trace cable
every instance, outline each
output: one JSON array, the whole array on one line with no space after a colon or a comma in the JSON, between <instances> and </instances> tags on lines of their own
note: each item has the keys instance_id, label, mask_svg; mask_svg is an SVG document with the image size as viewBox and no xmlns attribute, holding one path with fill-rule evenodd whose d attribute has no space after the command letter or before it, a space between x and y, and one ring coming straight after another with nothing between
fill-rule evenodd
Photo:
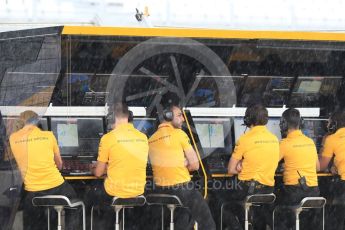
<instances>
[{"instance_id":1,"label":"cable","mask_svg":"<svg viewBox=\"0 0 345 230\"><path fill-rule=\"evenodd\" d=\"M204 175L204 184L205 182L204 191L204 199L208 198L207 197L207 193L208 189L207 184L207 176L203 163L201 159L200 154L195 141L190 125L186 115L185 110L183 110L183 113L187 126L189 132L193 143L194 148L195 148L200 165L201 165L202 171Z\"/></svg>"}]
</instances>

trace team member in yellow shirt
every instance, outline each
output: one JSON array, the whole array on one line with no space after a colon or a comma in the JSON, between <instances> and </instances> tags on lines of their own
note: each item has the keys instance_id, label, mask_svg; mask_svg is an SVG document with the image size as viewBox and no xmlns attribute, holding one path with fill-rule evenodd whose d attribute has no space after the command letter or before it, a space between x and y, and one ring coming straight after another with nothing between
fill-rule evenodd
<instances>
[{"instance_id":1,"label":"team member in yellow shirt","mask_svg":"<svg viewBox=\"0 0 345 230\"><path fill-rule=\"evenodd\" d=\"M284 137L280 143L280 159L284 159L284 172L283 174L284 188L280 198L279 196L280 203L287 205L297 205L304 197L314 197L319 196L319 192L317 175L317 171L320 167L316 147L314 141L303 134L301 130L302 120L299 111L293 108L291 108L284 111L280 123L280 127L283 138ZM294 224L294 216L291 212L291 218L286 218L286 213L284 213L284 217L279 222L282 226L278 229L283 229L283 227L292 227ZM316 221L309 221L305 218L301 223L306 225L301 229L306 229L312 225Z\"/></svg>"},{"instance_id":2,"label":"team member in yellow shirt","mask_svg":"<svg viewBox=\"0 0 345 230\"><path fill-rule=\"evenodd\" d=\"M76 194L72 187L66 182L64 180L59 171L62 166L62 161L56 139L52 132L42 131L38 128L39 118L35 112L31 111L26 111L20 114L20 118L25 125L24 127L10 136L10 146L22 176L24 183L26 194L24 205L24 225L25 229L46 229L46 225L44 213L41 208L33 207L32 202L32 198L36 196L51 195L64 195L71 199L76 198ZM78 229L78 213L74 216L67 215L71 219L66 221L67 229Z\"/></svg>"},{"instance_id":3,"label":"team member in yellow shirt","mask_svg":"<svg viewBox=\"0 0 345 230\"><path fill-rule=\"evenodd\" d=\"M213 220L208 206L199 191L195 190L189 172L192 171L198 170L199 166L199 162L196 153L191 145L188 137L185 132L181 129L184 119L181 109L177 106L171 105L166 108L163 112L164 121L159 126L157 131L149 138L149 155L153 170L153 175L157 193L164 193L178 196L184 205L190 209L192 217L198 224L198 228L202 230L215 230L215 225L214 220ZM178 219L175 228L178 229L189 229L193 224L193 220L188 224L183 224L180 218Z\"/></svg>"},{"instance_id":4,"label":"team member in yellow shirt","mask_svg":"<svg viewBox=\"0 0 345 230\"><path fill-rule=\"evenodd\" d=\"M112 113L115 118L115 120L112 126L113 130L102 137L100 142L97 162L93 171L95 176L100 177L106 174L106 177L100 193L98 195L101 202L105 202L108 208L113 197L126 198L135 197L144 193L144 189L146 182L146 168L148 156L148 141L146 135L134 128L133 124L128 122L129 112L127 105L120 103L114 105ZM103 218L113 220L114 214L112 210L106 212ZM106 229L113 228L111 221L108 222L104 228Z\"/></svg>"},{"instance_id":5,"label":"team member in yellow shirt","mask_svg":"<svg viewBox=\"0 0 345 230\"><path fill-rule=\"evenodd\" d=\"M244 119L244 123L250 130L241 136L237 142L228 165L228 174L238 174L239 183L228 195L227 200L243 200L248 195L259 193L272 193L275 182L274 177L279 159L279 145L278 138L267 129L265 125L268 123L268 110L262 105L252 105L247 108ZM233 225L233 228L239 228L238 224L232 223L227 223ZM236 219L231 217L231 213L229 213L229 220L233 222ZM260 219L259 214L255 214L256 220ZM255 222L255 229L260 229L260 227Z\"/></svg>"},{"instance_id":6,"label":"team member in yellow shirt","mask_svg":"<svg viewBox=\"0 0 345 230\"><path fill-rule=\"evenodd\" d=\"M324 137L324 141L323 148L321 152L320 168L322 172L327 169L333 157L334 157L333 166L335 170L331 170L336 174L340 176L339 180L335 182L332 192L335 199L345 201L345 110L339 110L332 114L329 119L327 129L328 127L329 134ZM345 211L345 206L340 204L333 206L331 211L330 209L329 216L326 220L327 229L344 229Z\"/></svg>"}]
</instances>

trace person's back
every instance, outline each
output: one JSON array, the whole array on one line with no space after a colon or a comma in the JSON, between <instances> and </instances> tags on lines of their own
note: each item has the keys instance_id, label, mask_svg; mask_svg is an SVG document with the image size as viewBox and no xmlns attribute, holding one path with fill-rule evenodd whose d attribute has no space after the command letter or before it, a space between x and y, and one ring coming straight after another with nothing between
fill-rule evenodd
<instances>
[{"instance_id":1,"label":"person's back","mask_svg":"<svg viewBox=\"0 0 345 230\"><path fill-rule=\"evenodd\" d=\"M325 138L322 154L322 158L327 159L328 157L328 162L323 163L323 170L325 170L326 169L331 158L334 156L334 165L336 169L338 175L340 176L341 180L345 180L345 127L339 127L335 132L331 134L326 137ZM345 112L344 115L345 117Z\"/></svg>"},{"instance_id":2,"label":"person's back","mask_svg":"<svg viewBox=\"0 0 345 230\"><path fill-rule=\"evenodd\" d=\"M148 141L146 135L134 128L133 124L128 121L132 119L130 116L130 112L127 105L123 103L117 103L109 108L109 113L107 117L108 125L112 130L101 138L98 154L97 162L94 166L93 171L94 175L98 177L106 176L103 184L94 188L94 193L90 193L89 201L94 205L101 204L103 216L101 218L104 222L101 229L113 229L113 223L114 215L110 205L112 201L113 197L124 198L132 198L144 194L144 190L146 182L146 169L148 157ZM134 220L142 218L142 210L138 207L132 209L129 218ZM129 220L133 228L137 222Z\"/></svg>"},{"instance_id":3,"label":"person's back","mask_svg":"<svg viewBox=\"0 0 345 230\"><path fill-rule=\"evenodd\" d=\"M306 197L315 197L319 196L319 192L317 174L319 167L318 155L314 141L303 134L301 128L303 121L298 110L294 108L289 108L283 112L280 122L280 128L283 139L280 143L280 159L284 159L284 171L283 175L284 187L277 192L277 204L282 205L297 205ZM279 228L289 228L293 227L294 223L293 219L294 213L284 210L284 213L277 212L277 214ZM300 217L304 220L301 222L303 229L313 229L320 224L316 221L311 221L312 215L316 215L312 211L307 214ZM279 221L279 215L281 218Z\"/></svg>"},{"instance_id":4,"label":"person's back","mask_svg":"<svg viewBox=\"0 0 345 230\"><path fill-rule=\"evenodd\" d=\"M98 161L108 162L107 175L104 184L106 192L110 195L125 198L137 196L143 194L146 181L146 168L148 156L148 143L146 135L135 129L132 124L128 123L129 124L123 124L102 137L100 145Z\"/></svg>"},{"instance_id":5,"label":"person's back","mask_svg":"<svg viewBox=\"0 0 345 230\"><path fill-rule=\"evenodd\" d=\"M185 164L185 159L184 150L191 147L189 143L189 139L187 135L180 129L175 129L172 125L168 124L161 124L156 132L151 136L149 140L150 150L150 162L152 166L153 170L154 180L157 185L162 186L169 186L184 183L190 181L190 175L188 170Z\"/></svg>"},{"instance_id":6,"label":"person's back","mask_svg":"<svg viewBox=\"0 0 345 230\"><path fill-rule=\"evenodd\" d=\"M281 156L284 160L284 170L283 177L285 185L298 185L298 179L302 176L306 177L306 182L307 186L318 186L317 171L317 165L318 159L317 150L314 141L310 138L306 136L299 130L296 130L290 133L289 133L287 137L281 141L280 146L281 151Z\"/></svg>"},{"instance_id":7,"label":"person's back","mask_svg":"<svg viewBox=\"0 0 345 230\"><path fill-rule=\"evenodd\" d=\"M62 184L64 180L60 173L54 160L54 152L58 152L58 148L55 137L52 132L42 131L36 126L26 126L10 136L10 143L12 151L21 172L24 182L25 190L30 191L39 191L49 189Z\"/></svg>"},{"instance_id":8,"label":"person's back","mask_svg":"<svg viewBox=\"0 0 345 230\"><path fill-rule=\"evenodd\" d=\"M242 162L242 169L238 176L239 179L245 181L252 180L256 180L262 184L270 186L274 186L274 177L275 171L277 167L279 154L279 148L278 141L277 137L273 134L264 126L255 126L249 131L245 134L241 136L237 143L232 157L236 158L237 156Z\"/></svg>"},{"instance_id":9,"label":"person's back","mask_svg":"<svg viewBox=\"0 0 345 230\"><path fill-rule=\"evenodd\" d=\"M241 136L237 142L228 165L228 172L231 174L238 174L239 181L247 181L254 180L266 186L273 187L274 185L274 176L279 160L279 143L278 138L267 129L266 125L268 121L268 111L263 105L254 105L247 108L245 117L244 118L244 123L250 130Z\"/></svg>"},{"instance_id":10,"label":"person's back","mask_svg":"<svg viewBox=\"0 0 345 230\"><path fill-rule=\"evenodd\" d=\"M250 130L241 136L237 142L234 150L231 156L228 166L228 173L238 175L238 177L232 177L233 182L236 186L220 196L220 202L230 202L234 200L244 200L248 195L259 194L268 194L273 192L275 182L274 177L275 171L278 165L279 157L279 145L278 138L269 131L266 127L268 120L268 111L262 104L249 106L246 110L244 118L244 123ZM264 210L263 206L260 210L255 210L255 218L261 220L253 225L255 229L261 229L266 227L265 220L268 220L268 210ZM227 224L233 228L240 228L239 217L235 218L236 212L233 210L227 212Z\"/></svg>"},{"instance_id":11,"label":"person's back","mask_svg":"<svg viewBox=\"0 0 345 230\"><path fill-rule=\"evenodd\" d=\"M42 131L38 128L39 118L35 112L31 111L25 111L20 114L20 120L25 124L24 127L10 136L10 146L23 178L26 192L25 194L23 220L25 229L43 229L46 227L45 223L44 210L34 207L32 203L32 197L50 195L62 195L74 200L77 196L74 190L64 179L59 171L62 167L62 161L57 141L52 132ZM75 211L66 210L66 229L78 229L79 223L79 213Z\"/></svg>"}]
</instances>

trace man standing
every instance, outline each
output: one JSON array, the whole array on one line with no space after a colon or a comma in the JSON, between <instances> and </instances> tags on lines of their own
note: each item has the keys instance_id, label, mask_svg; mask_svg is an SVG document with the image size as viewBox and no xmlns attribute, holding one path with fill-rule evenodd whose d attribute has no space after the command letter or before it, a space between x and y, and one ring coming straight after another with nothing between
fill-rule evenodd
<instances>
[{"instance_id":1,"label":"man standing","mask_svg":"<svg viewBox=\"0 0 345 230\"><path fill-rule=\"evenodd\" d=\"M215 224L213 220L208 206L199 191L195 190L189 172L194 171L199 169L199 161L195 152L186 133L181 129L184 119L181 109L177 106L172 105L163 110L163 122L159 125L158 130L149 138L149 155L153 170L153 175L157 193L163 193L177 196L182 201L183 205L190 209L192 217L198 224L198 228L202 230L215 230ZM182 225L181 221L177 220L176 229L188 229L193 225L194 221L191 221L188 226L180 226Z\"/></svg>"},{"instance_id":2,"label":"man standing","mask_svg":"<svg viewBox=\"0 0 345 230\"><path fill-rule=\"evenodd\" d=\"M244 123L250 130L241 136L237 142L228 165L228 174L238 175L239 185L236 189L229 192L227 199L230 200L244 200L246 196L259 193L264 194L272 193L274 188L275 181L274 179L275 171L277 167L279 159L279 145L278 138L267 129L265 125L268 123L268 110L262 105L254 105L248 107L245 113ZM254 214L257 221L264 212ZM238 224L234 226L234 223L227 223L237 228L239 228ZM235 220L229 212L230 220ZM255 229L265 228L266 226L256 227Z\"/></svg>"},{"instance_id":3,"label":"man standing","mask_svg":"<svg viewBox=\"0 0 345 230\"><path fill-rule=\"evenodd\" d=\"M146 168L148 156L148 141L146 135L134 128L133 124L128 122L130 112L129 111L127 105L121 103L117 103L110 110L111 115L114 119L111 121L113 130L102 137L100 142L97 162L93 170L95 176L100 177L106 174L105 180L100 192L98 195L105 206L110 207L112 197L127 198L135 197L143 194L146 181ZM112 221L114 214L112 210L108 210L103 217L107 222L103 229L113 228Z\"/></svg>"},{"instance_id":4,"label":"man standing","mask_svg":"<svg viewBox=\"0 0 345 230\"><path fill-rule=\"evenodd\" d=\"M52 132L45 131L41 131L37 126L39 122L39 117L34 111L26 111L20 114L20 118L24 124L24 127L10 136L10 146L22 176L24 183L26 194L24 205L24 225L25 229L46 229L44 214L44 210L38 207L33 207L32 202L32 198L36 196L53 195L63 195L68 197L69 199L76 198L76 194L72 187L66 182L64 180L59 171L62 166L62 161L56 139ZM78 216L73 217L67 215L66 225L67 229L78 229Z\"/></svg>"},{"instance_id":5,"label":"man standing","mask_svg":"<svg viewBox=\"0 0 345 230\"><path fill-rule=\"evenodd\" d=\"M332 169L332 172L340 176L334 183L333 198L342 202L344 202L345 198L345 110L337 111L330 116L327 127L329 134L324 137L324 141L323 146L321 153L320 170L323 171L327 169L333 157L334 157ZM345 206L342 204L338 204L331 207L330 214L326 221L326 229L339 229L339 230L344 228L345 212Z\"/></svg>"}]
</instances>

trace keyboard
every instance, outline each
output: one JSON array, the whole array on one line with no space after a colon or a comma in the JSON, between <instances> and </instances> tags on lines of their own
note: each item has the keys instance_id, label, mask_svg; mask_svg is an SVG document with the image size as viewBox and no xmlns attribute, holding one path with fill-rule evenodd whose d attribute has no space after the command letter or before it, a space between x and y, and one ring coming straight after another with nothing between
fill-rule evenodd
<instances>
[{"instance_id":1,"label":"keyboard","mask_svg":"<svg viewBox=\"0 0 345 230\"><path fill-rule=\"evenodd\" d=\"M72 175L70 176L76 175L74 176L81 175L92 175L90 169L92 162L91 160L73 159L63 159L63 166L61 171L63 175Z\"/></svg>"},{"instance_id":2,"label":"keyboard","mask_svg":"<svg viewBox=\"0 0 345 230\"><path fill-rule=\"evenodd\" d=\"M211 174L215 174L220 173L222 174L227 173L227 164L228 162L221 158L215 157L214 158L210 157L211 158L207 159L207 163L208 169Z\"/></svg>"}]
</instances>

